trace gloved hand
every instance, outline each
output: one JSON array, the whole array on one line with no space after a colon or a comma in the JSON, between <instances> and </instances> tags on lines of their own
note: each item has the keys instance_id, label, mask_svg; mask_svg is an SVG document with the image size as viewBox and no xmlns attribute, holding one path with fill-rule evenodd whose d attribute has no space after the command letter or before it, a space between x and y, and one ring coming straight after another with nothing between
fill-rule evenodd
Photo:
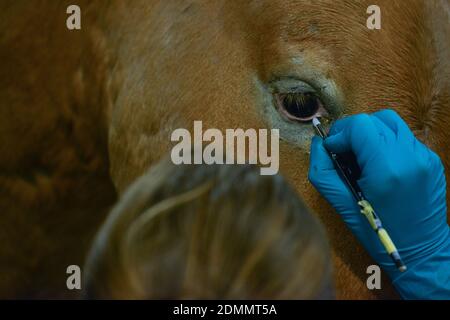
<instances>
[{"instance_id":1,"label":"gloved hand","mask_svg":"<svg viewBox=\"0 0 450 320\"><path fill-rule=\"evenodd\" d=\"M450 229L447 223L446 188L444 169L439 156L415 138L408 126L393 110L383 110L370 115L364 114L346 117L334 123L325 141L317 136L312 140L309 177L310 181L342 217L347 225L378 264L387 272L402 297L407 298L450 299ZM358 182L365 196L378 214L385 228L390 235L408 269L405 273L400 273L380 242L366 218L360 213L360 209L352 195L336 171L326 149L336 153L353 152L361 169L361 176Z\"/></svg>"}]
</instances>

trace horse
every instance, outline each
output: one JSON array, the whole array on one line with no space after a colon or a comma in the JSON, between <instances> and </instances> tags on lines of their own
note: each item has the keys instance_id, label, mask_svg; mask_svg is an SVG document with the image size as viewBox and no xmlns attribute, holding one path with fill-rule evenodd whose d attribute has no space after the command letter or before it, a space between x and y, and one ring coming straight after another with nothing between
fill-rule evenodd
<instances>
[{"instance_id":1,"label":"horse","mask_svg":"<svg viewBox=\"0 0 450 320\"><path fill-rule=\"evenodd\" d=\"M67 8L73 1L43 1L36 3L7 0L0 3L0 129L0 196L2 246L0 250L0 297L79 297L79 292L66 289L65 277L67 265L82 265L93 237L112 205L118 201L128 186L171 150L170 134L179 127L191 129L195 120L202 120L204 128L231 128L280 129L280 170L324 224L333 252L334 275L338 299L397 298L385 274L381 290L369 290L366 285L367 269L373 262L328 203L308 183L309 144L314 132L309 119L318 113L331 121L346 115L391 108L401 114L418 138L441 156L448 176L450 161L450 135L446 129L450 118L450 45L448 40L450 3L445 0L379 0L381 29L367 27L369 1L296 0L208 1L189 0L115 1L76 1L81 9L81 30L66 29ZM286 97L301 96L307 103L306 111L293 114Z\"/></svg>"}]
</instances>

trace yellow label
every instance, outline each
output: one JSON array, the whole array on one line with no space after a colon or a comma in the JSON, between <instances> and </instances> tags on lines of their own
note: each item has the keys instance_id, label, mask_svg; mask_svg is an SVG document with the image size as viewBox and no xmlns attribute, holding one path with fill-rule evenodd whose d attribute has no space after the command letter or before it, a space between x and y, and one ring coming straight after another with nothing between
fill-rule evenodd
<instances>
[{"instance_id":1,"label":"yellow label","mask_svg":"<svg viewBox=\"0 0 450 320\"><path fill-rule=\"evenodd\" d=\"M389 254L391 254L397 250L395 246L385 229L382 228L378 230L378 235L385 248Z\"/></svg>"},{"instance_id":2,"label":"yellow label","mask_svg":"<svg viewBox=\"0 0 450 320\"><path fill-rule=\"evenodd\" d=\"M377 228L377 226L375 222L374 211L372 207L368 201L364 200L363 201L359 201L358 203L362 208L361 213L365 215L373 229L376 230Z\"/></svg>"}]
</instances>

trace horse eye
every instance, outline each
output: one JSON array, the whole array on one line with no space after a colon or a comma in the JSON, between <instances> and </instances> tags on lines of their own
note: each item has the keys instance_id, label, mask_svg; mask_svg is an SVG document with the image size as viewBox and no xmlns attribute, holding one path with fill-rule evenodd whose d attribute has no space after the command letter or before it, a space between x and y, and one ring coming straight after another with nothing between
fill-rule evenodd
<instances>
[{"instance_id":1,"label":"horse eye","mask_svg":"<svg viewBox=\"0 0 450 320\"><path fill-rule=\"evenodd\" d=\"M290 120L300 121L304 122L311 121L313 117L325 116L328 114L322 104L319 98L313 93L307 92L309 93L292 93L276 94L275 98L278 110L285 116Z\"/></svg>"}]
</instances>

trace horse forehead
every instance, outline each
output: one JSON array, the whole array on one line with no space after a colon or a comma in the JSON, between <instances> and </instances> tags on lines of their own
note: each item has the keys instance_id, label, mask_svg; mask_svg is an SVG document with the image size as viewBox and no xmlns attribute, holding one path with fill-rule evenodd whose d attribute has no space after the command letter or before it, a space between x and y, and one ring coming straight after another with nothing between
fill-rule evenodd
<instances>
[{"instance_id":1,"label":"horse forehead","mask_svg":"<svg viewBox=\"0 0 450 320\"><path fill-rule=\"evenodd\" d=\"M254 0L240 6L230 6L230 11L235 11L232 19L233 27L238 20L253 37L248 38L257 38L267 46L278 47L281 40L286 43L302 42L308 45L315 42L336 50L341 50L341 46L346 46L355 51L371 50L374 46L399 45L420 41L424 35L428 38L434 38L438 28L448 25L448 15L450 3L448 0L408 0L383 0L377 1L381 14L381 30L367 30L367 19L371 14L366 11L373 5L373 1L367 0L358 1L348 0L339 1L325 0L318 1L302 0ZM437 15L441 15L441 23L435 23ZM443 16L441 11L446 11L447 15Z\"/></svg>"},{"instance_id":2,"label":"horse forehead","mask_svg":"<svg viewBox=\"0 0 450 320\"><path fill-rule=\"evenodd\" d=\"M365 108L375 104L389 107L386 102L395 102L395 108L402 109L404 116L419 114L427 115L435 111L443 111L447 106L446 98L449 94L449 70L450 44L448 40L450 4L449 0L381 0L376 3L381 9L381 30L368 30L366 23L369 16L367 9L374 1L345 1L273 0L269 1L253 0L238 13L249 33L256 36L250 37L256 44L253 49L262 53L264 70L269 74L284 64L284 74L292 61L315 67L337 82L347 95L349 104L353 103L352 109ZM420 127L427 117L418 118L411 116L410 122Z\"/></svg>"},{"instance_id":3,"label":"horse forehead","mask_svg":"<svg viewBox=\"0 0 450 320\"><path fill-rule=\"evenodd\" d=\"M258 49L266 56L272 57L265 62L276 64L280 63L276 58L285 48L295 48L290 55L303 57L309 53L317 59L323 59L317 63L325 64L327 59L331 62L330 72L359 77L358 73L363 71L367 76L376 75L375 79L388 78L408 78L409 82L426 79L432 80L436 75L436 68L448 70L449 44L448 40L450 3L448 0L413 0L409 1L397 0L381 0L377 2L381 12L381 30L369 30L366 24L368 16L367 9L373 1L314 1L302 0L280 1L250 1L245 19L256 20L246 26L251 33L258 34ZM286 62L286 55L278 60ZM370 64L378 66L376 68L367 68Z\"/></svg>"}]
</instances>

